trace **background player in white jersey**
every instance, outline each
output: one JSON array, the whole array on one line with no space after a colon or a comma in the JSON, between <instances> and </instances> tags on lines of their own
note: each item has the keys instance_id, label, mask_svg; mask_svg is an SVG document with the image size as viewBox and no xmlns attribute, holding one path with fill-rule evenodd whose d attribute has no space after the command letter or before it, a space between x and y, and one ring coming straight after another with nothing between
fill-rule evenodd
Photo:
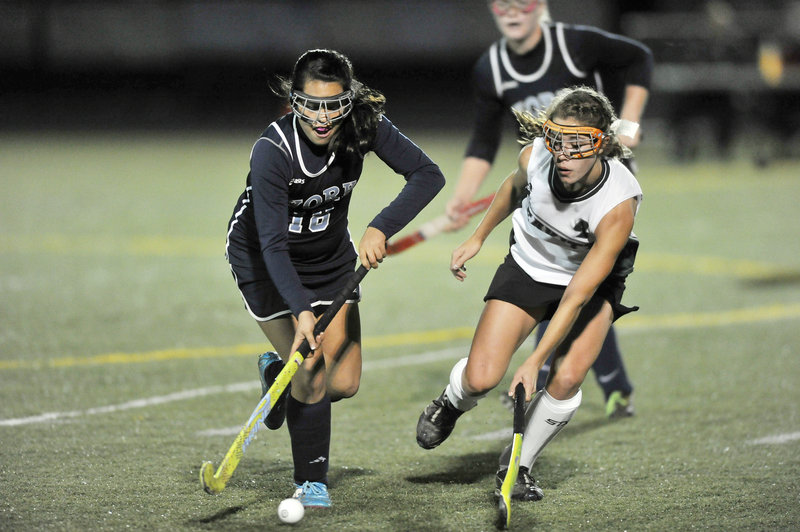
<instances>
[{"instance_id":1,"label":"background player in white jersey","mask_svg":"<svg viewBox=\"0 0 800 532\"><path fill-rule=\"evenodd\" d=\"M536 113L545 109L559 89L576 85L592 86L608 96L620 118L639 123L648 97L653 64L652 52L645 46L634 40L589 26L576 26L551 21L546 0L495 0L487 2L502 38L491 45L476 63L473 74L475 98L475 122L452 198L447 203L446 212L454 222L448 230L461 229L469 219L460 212L474 197L492 167L502 135L502 128L511 116L511 109ZM628 416L634 413L631 397L633 386L628 377L614 332L613 327L593 368L597 381L604 393L608 417ZM641 135L638 131L632 136L620 135L620 141L631 149L638 144ZM548 362L538 378L543 385L549 366ZM633 158L624 160L634 174ZM546 327L546 322L536 332L540 339Z\"/></svg>"},{"instance_id":2,"label":"background player in white jersey","mask_svg":"<svg viewBox=\"0 0 800 532\"><path fill-rule=\"evenodd\" d=\"M626 276L632 271L638 243L631 230L643 194L633 174L616 158L630 153L616 135L618 121L608 99L590 87L575 87L558 94L546 111L536 117L526 112L516 113L527 145L520 152L518 168L501 185L489 210L472 235L453 252L450 267L457 280L465 280L464 264L476 255L493 229L512 213L513 230L510 251L491 282L468 356L454 365L446 389L421 413L417 427L417 442L428 450L441 444L452 431L459 416L477 405L478 400L499 384L508 369L513 354L542 320L552 321L535 350L514 375L511 391L518 381L524 383L528 400L536 389L536 375L551 353L555 358L544 389L540 389L528 406L518 480L511 497L520 500L541 500L542 492L530 475L531 465L548 442L564 427L581 403L581 385L599 352L613 321L634 309L621 305ZM499 489L506 474L501 462L496 481Z\"/></svg>"},{"instance_id":3,"label":"background player in white jersey","mask_svg":"<svg viewBox=\"0 0 800 532\"><path fill-rule=\"evenodd\" d=\"M361 372L361 345L358 290L350 297L321 336L315 338L313 332L316 321L353 274L357 260L368 268L378 266L386 254L386 240L412 220L444 186L444 178L438 166L383 115L385 97L355 80L349 59L334 50L309 50L297 60L290 80L281 78L275 92L289 102L292 111L271 124L253 146L245 191L239 197L229 224L226 254L248 312L255 318L276 352L263 353L257 361L264 395L287 359L306 339L313 350L292 380L291 388L285 392L264 421L270 429L278 429L287 418L294 464L295 497L308 507L330 507L327 480L331 426L331 401L353 396L359 388ZM352 191L361 177L364 158L371 151L406 181L398 196L375 216L361 237L357 252L348 229L348 212Z\"/></svg>"}]
</instances>

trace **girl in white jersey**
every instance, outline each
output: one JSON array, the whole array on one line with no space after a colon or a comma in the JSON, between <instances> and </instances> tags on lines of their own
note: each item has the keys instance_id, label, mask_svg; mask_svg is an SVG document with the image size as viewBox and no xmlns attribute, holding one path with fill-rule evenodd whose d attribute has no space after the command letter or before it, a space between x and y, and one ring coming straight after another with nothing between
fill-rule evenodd
<instances>
[{"instance_id":1,"label":"girl in white jersey","mask_svg":"<svg viewBox=\"0 0 800 532\"><path fill-rule=\"evenodd\" d=\"M590 26L567 24L552 20L547 0L488 0L488 7L501 38L493 43L478 59L473 69L474 117L471 136L465 152L461 170L446 207L446 213L453 221L450 230L460 229L468 223L469 217L459 211L472 201L489 174L513 108L537 114L547 107L558 90L575 85L591 86L608 96L620 118L639 123L649 95L654 60L652 52L643 43ZM628 374L615 332L612 327L593 367L596 382L602 390L609 419L634 415L633 395L634 384ZM640 138L638 131L632 136L623 135L620 139L627 147L634 149ZM550 364L546 363L539 375L539 387L544 385ZM630 156L623 161L635 173L635 160ZM540 339L548 323L544 323L537 328L536 336ZM563 4L554 4L554 8L564 8Z\"/></svg>"},{"instance_id":2,"label":"girl in white jersey","mask_svg":"<svg viewBox=\"0 0 800 532\"><path fill-rule=\"evenodd\" d=\"M537 118L526 112L516 113L526 145L520 153L518 168L502 183L487 214L471 236L453 252L450 269L460 282L466 279L464 264L478 253L490 232L512 213L513 228L510 252L498 269L484 299L486 303L476 329L468 357L457 362L451 372L448 386L421 414L417 427L417 442L425 449L435 448L450 435L459 416L470 409L502 380L516 351L541 321L550 319L550 324L534 351L513 375L510 394L520 381L526 389L527 409L519 476L512 497L518 500L541 500L542 492L528 472L544 447L567 423L582 402L580 387L594 361L614 320L635 309L620 304L627 274L631 273L638 243L631 230L643 194L635 178L617 158L630 153L618 140L619 124L609 100L593 89L581 86L563 90ZM537 373L552 352L556 356L544 389L536 391ZM506 467L502 458L496 488L501 486Z\"/></svg>"}]
</instances>

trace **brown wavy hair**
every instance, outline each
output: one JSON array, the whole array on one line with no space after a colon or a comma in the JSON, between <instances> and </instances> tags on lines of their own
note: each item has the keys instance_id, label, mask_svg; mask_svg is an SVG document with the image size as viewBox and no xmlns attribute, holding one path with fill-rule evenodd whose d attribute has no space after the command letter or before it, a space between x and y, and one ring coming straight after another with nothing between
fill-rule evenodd
<instances>
[{"instance_id":1,"label":"brown wavy hair","mask_svg":"<svg viewBox=\"0 0 800 532\"><path fill-rule=\"evenodd\" d=\"M631 156L631 151L619 141L618 137L612 126L618 119L608 98L594 89L586 86L574 86L558 92L548 107L536 116L526 111L512 110L520 126L520 144L528 144L538 137L543 137L543 125L547 120L551 120L555 117L568 118L573 118L581 124L602 130L605 134L602 146L603 156L610 157L626 158Z\"/></svg>"}]
</instances>

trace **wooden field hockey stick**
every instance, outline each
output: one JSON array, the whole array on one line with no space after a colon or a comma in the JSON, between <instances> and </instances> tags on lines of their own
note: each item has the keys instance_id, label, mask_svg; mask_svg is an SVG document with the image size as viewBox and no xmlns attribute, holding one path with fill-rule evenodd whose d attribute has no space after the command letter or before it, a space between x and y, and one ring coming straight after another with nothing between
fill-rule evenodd
<instances>
[{"instance_id":1,"label":"wooden field hockey stick","mask_svg":"<svg viewBox=\"0 0 800 532\"><path fill-rule=\"evenodd\" d=\"M511 493L518 477L522 445L522 441L525 424L525 390L522 383L518 383L515 389L514 401L513 424L513 438L511 455L505 477L501 487L501 495L498 501L498 508L496 525L498 529L504 530L508 528L510 524L511 510Z\"/></svg>"},{"instance_id":2,"label":"wooden field hockey stick","mask_svg":"<svg viewBox=\"0 0 800 532\"><path fill-rule=\"evenodd\" d=\"M421 225L418 230L411 234L401 238L394 242L387 242L387 255L391 255L399 253L444 231L451 222L451 219L445 214ZM471 217L485 210L490 206L495 194L493 193L489 195L465 206L461 211L466 215Z\"/></svg>"},{"instance_id":3,"label":"wooden field hockey stick","mask_svg":"<svg viewBox=\"0 0 800 532\"><path fill-rule=\"evenodd\" d=\"M213 463L206 460L202 465L200 471L200 481L203 488L208 494L218 494L223 491L250 443L255 437L264 420L288 385L299 367L311 350L308 341L304 340L297 350L289 359L267 392L260 401L232 444L215 473ZM323 332L348 298L357 287L369 270L361 264L347 284L333 300L329 306L316 323L314 330L314 337Z\"/></svg>"}]
</instances>

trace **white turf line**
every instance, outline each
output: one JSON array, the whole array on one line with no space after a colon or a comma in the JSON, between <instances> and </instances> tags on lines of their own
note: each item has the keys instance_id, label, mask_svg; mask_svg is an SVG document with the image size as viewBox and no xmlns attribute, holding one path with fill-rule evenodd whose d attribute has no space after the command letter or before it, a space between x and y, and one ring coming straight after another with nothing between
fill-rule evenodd
<instances>
[{"instance_id":1,"label":"white turf line","mask_svg":"<svg viewBox=\"0 0 800 532\"><path fill-rule=\"evenodd\" d=\"M66 418L74 418L92 415L118 412L128 410L148 407L172 402L225 393L248 392L260 388L260 381L249 381L226 385L222 385L181 391L165 395L132 400L124 403L81 410L45 413L38 415L19 418L0 419L0 426L15 426L60 421ZM460 346L441 350L374 361L364 361L363 366L363 371L367 371L416 365L434 362L453 358L460 355L465 356L468 346ZM224 431L233 430L224 434L237 434L241 429L241 425L233 429L218 429L214 434Z\"/></svg>"},{"instance_id":2,"label":"white turf line","mask_svg":"<svg viewBox=\"0 0 800 532\"><path fill-rule=\"evenodd\" d=\"M260 387L259 381L243 382L181 391L165 395L133 400L120 404L73 411L44 413L39 415L20 418L0 419L0 426L14 426L61 421L65 419L100 414L110 413L153 406L172 402L225 393L249 392ZM468 347L460 346L441 350L374 361L364 361L363 371L369 371L430 363L465 355ZM783 444L800 439L800 432L774 435L747 441L749 445ZM196 434L200 436L226 436L238 434L242 426L204 430ZM510 428L473 436L479 440L507 439L511 434Z\"/></svg>"},{"instance_id":3,"label":"white turf line","mask_svg":"<svg viewBox=\"0 0 800 532\"><path fill-rule=\"evenodd\" d=\"M800 432L796 432L792 433L788 433L775 435L748 441L747 443L751 445L774 444L783 444L792 441L796 440L800 440Z\"/></svg>"}]
</instances>

